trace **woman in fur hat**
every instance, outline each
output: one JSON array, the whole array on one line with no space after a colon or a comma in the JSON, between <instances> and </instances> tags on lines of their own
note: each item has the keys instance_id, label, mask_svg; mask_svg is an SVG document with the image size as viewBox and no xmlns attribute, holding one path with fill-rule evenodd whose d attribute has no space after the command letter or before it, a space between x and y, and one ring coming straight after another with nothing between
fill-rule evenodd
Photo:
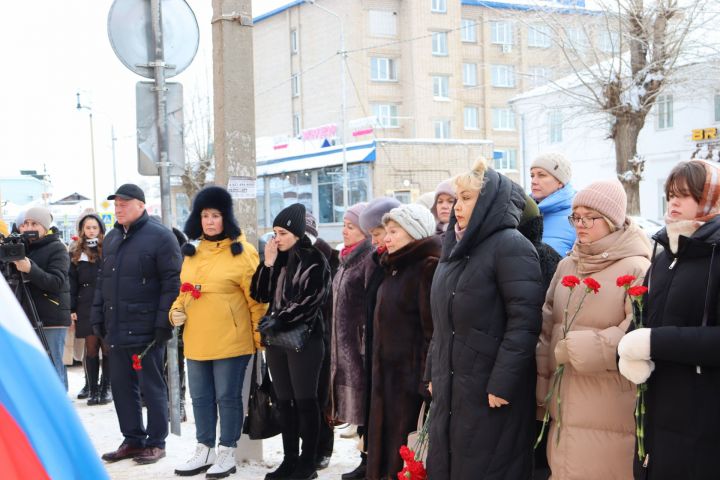
<instances>
[{"instance_id":1,"label":"woman in fur hat","mask_svg":"<svg viewBox=\"0 0 720 480\"><path fill-rule=\"evenodd\" d=\"M273 221L275 237L266 243L264 261L255 272L252 283L252 295L256 300L270 303L270 311L258 328L264 336L286 328L305 324L311 333L300 352L273 345L267 347L266 356L278 399L277 405L281 416L284 459L278 469L266 475L265 479L311 479L317 477L316 458L320 425L320 409L318 399L318 382L324 356L323 334L324 324L322 311L330 291L330 269L324 255L314 247L306 234L306 211L302 204L297 203L284 208ZM302 437L302 452L299 456L299 441Z\"/></svg>"},{"instance_id":2,"label":"woman in fur hat","mask_svg":"<svg viewBox=\"0 0 720 480\"><path fill-rule=\"evenodd\" d=\"M84 365L86 380L85 386L77 396L78 399L88 399L87 405L107 404L111 401L108 345L100 338L93 334L90 319L97 275L102 255L102 244L105 233L105 226L95 211L86 211L80 217L77 223L77 239L69 247L71 264L69 273L71 302L71 317L75 325L75 337L85 339ZM100 366L99 350L102 348L102 379L98 385Z\"/></svg>"},{"instance_id":3,"label":"woman in fur hat","mask_svg":"<svg viewBox=\"0 0 720 480\"><path fill-rule=\"evenodd\" d=\"M173 326L184 325L183 339L185 356L187 360L188 381L195 420L197 445L193 457L175 469L176 475L187 476L207 471L206 478L222 478L236 471L235 450L242 431L243 415L241 395L245 369L252 354L261 347L259 334L255 330L267 308L266 304L254 300L250 294L252 276L259 262L257 251L246 240L235 220L230 193L221 187L209 186L198 192L184 230L191 242L183 246L184 259L180 276L183 288L170 309L170 321ZM216 426L219 420L220 427L219 445L216 452Z\"/></svg>"},{"instance_id":4,"label":"woman in fur hat","mask_svg":"<svg viewBox=\"0 0 720 480\"><path fill-rule=\"evenodd\" d=\"M415 429L423 399L430 397L423 378L427 353L433 330L430 302L430 288L441 250L440 239L435 234L435 218L425 207L415 204L396 207L382 217L386 232L384 241L387 251L380 257L385 275L378 292L373 327L372 384L368 430L368 446L366 479L373 480L395 478L402 469L403 461L397 451L407 442L407 435Z\"/></svg>"}]
</instances>

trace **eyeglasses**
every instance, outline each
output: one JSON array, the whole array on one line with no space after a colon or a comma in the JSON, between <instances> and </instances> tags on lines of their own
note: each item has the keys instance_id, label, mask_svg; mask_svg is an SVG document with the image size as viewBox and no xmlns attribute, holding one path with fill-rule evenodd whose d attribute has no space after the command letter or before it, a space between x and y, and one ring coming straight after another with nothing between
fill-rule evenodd
<instances>
[{"instance_id":1,"label":"eyeglasses","mask_svg":"<svg viewBox=\"0 0 720 480\"><path fill-rule=\"evenodd\" d=\"M575 227L579 221L583 228L593 228L595 220L603 218L604 217L591 217L587 216L583 217L579 217L572 215L567 217L570 224Z\"/></svg>"}]
</instances>

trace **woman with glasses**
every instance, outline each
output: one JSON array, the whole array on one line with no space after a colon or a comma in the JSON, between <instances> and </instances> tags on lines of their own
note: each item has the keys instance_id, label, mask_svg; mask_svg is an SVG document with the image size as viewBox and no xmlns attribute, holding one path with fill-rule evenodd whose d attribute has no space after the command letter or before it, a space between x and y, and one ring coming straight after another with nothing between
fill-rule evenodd
<instances>
[{"instance_id":1,"label":"woman with glasses","mask_svg":"<svg viewBox=\"0 0 720 480\"><path fill-rule=\"evenodd\" d=\"M571 165L568 159L562 154L551 152L539 155L533 162L530 169L531 185L531 196L537 203L543 218L544 227L542 241L549 245L561 255L565 256L572 247L575 240L575 228L566 224L565 219L571 212L571 206L575 191L570 184L572 172Z\"/></svg>"},{"instance_id":2,"label":"woman with glasses","mask_svg":"<svg viewBox=\"0 0 720 480\"><path fill-rule=\"evenodd\" d=\"M632 478L633 450L635 429L634 420L635 387L618 373L616 351L618 343L632 322L632 307L624 289L616 285L617 278L624 275L634 275L640 284L649 264L650 244L643 232L626 217L627 198L622 186L617 180L594 182L575 196L569 222L577 232L577 239L569 256L560 262L547 294L543 312L543 326L537 351L538 378L537 397L538 404L550 409L551 424L548 432L547 454L553 480L573 479L596 480ZM582 281L590 277L601 285L597 293L588 292L584 283L572 289L563 285L562 279L570 274ZM552 385L554 372L559 365L565 365L562 380L546 403L545 400ZM577 310L578 314L565 335L566 325Z\"/></svg>"}]
</instances>

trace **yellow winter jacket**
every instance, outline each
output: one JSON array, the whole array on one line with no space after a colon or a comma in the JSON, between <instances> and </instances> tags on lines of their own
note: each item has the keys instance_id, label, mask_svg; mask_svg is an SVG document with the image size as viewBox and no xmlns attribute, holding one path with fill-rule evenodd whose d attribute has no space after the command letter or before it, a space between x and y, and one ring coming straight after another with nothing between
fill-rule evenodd
<instances>
[{"instance_id":1,"label":"yellow winter jacket","mask_svg":"<svg viewBox=\"0 0 720 480\"><path fill-rule=\"evenodd\" d=\"M259 257L255 248L245 240L244 234L238 240L243 246L243 252L234 256L231 251L231 239L216 241L201 240L194 255L184 257L180 278L183 285L186 281L200 290L200 298L193 298L190 292L181 292L170 309L184 311L187 317L183 335L185 357L194 360L213 360L251 354L261 347L260 336L255 330L260 320L267 310L267 304L258 303L250 297L251 279L259 263Z\"/></svg>"}]
</instances>

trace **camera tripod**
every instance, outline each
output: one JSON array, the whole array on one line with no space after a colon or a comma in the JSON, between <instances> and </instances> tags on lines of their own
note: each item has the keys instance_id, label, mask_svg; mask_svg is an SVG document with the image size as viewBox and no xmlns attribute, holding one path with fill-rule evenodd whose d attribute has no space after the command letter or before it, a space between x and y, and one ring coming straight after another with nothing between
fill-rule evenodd
<instances>
[{"instance_id":1,"label":"camera tripod","mask_svg":"<svg viewBox=\"0 0 720 480\"><path fill-rule=\"evenodd\" d=\"M49 344L45 335L42 322L39 317L35 303L31 295L25 279L21 272L15 272L15 275L10 276L6 279L12 288L12 283L16 283L14 291L16 298L21 306L27 305L26 313L29 313L28 318L31 324L42 344L51 361L54 361L50 349Z\"/></svg>"}]
</instances>

